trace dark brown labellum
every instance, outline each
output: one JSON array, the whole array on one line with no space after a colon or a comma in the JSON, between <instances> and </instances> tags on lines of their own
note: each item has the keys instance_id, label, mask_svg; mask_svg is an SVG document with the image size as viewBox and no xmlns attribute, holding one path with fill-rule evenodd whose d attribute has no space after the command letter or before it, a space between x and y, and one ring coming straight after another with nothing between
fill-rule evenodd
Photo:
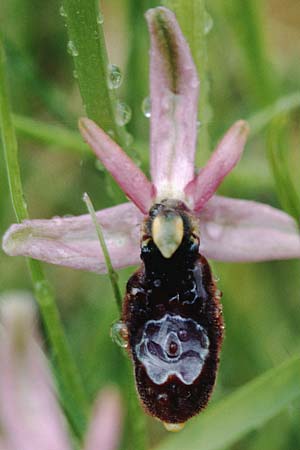
<instances>
[{"instance_id":1,"label":"dark brown labellum","mask_svg":"<svg viewBox=\"0 0 300 450\"><path fill-rule=\"evenodd\" d=\"M128 281L122 316L122 321L127 328L128 338L128 350L133 360L137 389L143 405L147 412L168 424L180 424L185 422L204 408L209 400L215 381L224 329L220 299L208 262L198 251L199 243L199 235L195 221L183 203L167 200L153 206L142 227L141 252L142 265Z\"/></svg>"}]
</instances>

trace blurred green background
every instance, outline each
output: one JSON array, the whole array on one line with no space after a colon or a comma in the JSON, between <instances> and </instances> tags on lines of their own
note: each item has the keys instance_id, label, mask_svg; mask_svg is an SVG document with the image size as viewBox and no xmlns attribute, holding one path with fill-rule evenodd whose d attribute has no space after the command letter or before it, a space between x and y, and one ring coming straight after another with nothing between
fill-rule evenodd
<instances>
[{"instance_id":1,"label":"blurred green background","mask_svg":"<svg viewBox=\"0 0 300 450\"><path fill-rule=\"evenodd\" d=\"M213 23L207 37L209 96L211 110L208 129L211 142L196 156L201 164L206 159L223 131L238 118L258 117L257 128L251 135L242 161L221 187L220 193L229 196L252 199L281 208L267 154L269 128L260 123L258 113L284 95L300 92L300 4L298 0L233 1L212 0L206 5ZM247 264L212 263L223 297L226 334L217 385L212 401L213 403L268 369L276 366L300 349L300 261L279 261L269 263ZM76 130L77 119L84 113L74 74L73 61L66 49L68 40L63 18L59 15L60 1L42 2L35 0L4 0L1 5L0 20L7 55L10 87L14 112L18 115ZM82 153L47 144L30 136L18 125L19 155L24 189L31 218L49 218L55 215L73 215L87 213L81 195L87 190L97 209L120 203L125 197L109 175L103 170L88 151ZM109 333L111 323L119 317L107 277L44 265L54 290L69 339L91 399L102 385L119 381L120 350L112 343ZM123 74L123 82L116 94L132 108L132 118L127 128L134 138L128 152L147 172L149 119L142 114L141 105L148 92L148 54L149 40L143 13L149 8L160 3L148 0L102 0L104 29L110 62L119 66ZM298 401L262 428L252 432L230 448L237 450L300 450L300 405ZM299 108L295 107L287 115L284 155L292 182L300 193ZM15 289L32 289L24 258L10 258L0 252L0 292ZM15 221L10 200L2 153L0 153L0 235ZM165 433L160 424L149 418L149 446L157 443ZM122 291L133 268L120 271L120 283Z\"/></svg>"}]
</instances>

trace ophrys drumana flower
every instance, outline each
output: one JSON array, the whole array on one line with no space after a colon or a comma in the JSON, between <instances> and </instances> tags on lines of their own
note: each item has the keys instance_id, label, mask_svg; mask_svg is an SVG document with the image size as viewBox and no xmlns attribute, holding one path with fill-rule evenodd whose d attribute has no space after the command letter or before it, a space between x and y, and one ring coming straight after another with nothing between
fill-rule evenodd
<instances>
[{"instance_id":1,"label":"ophrys drumana flower","mask_svg":"<svg viewBox=\"0 0 300 450\"><path fill-rule=\"evenodd\" d=\"M273 259L299 258L300 254L300 242L295 221L288 215L269 206L250 201L226 198L214 194L226 175L234 168L242 154L249 127L244 121L237 121L223 137L205 167L196 172L194 165L197 134L197 111L199 82L190 51L173 14L163 7L148 11L147 16L151 39L150 83L151 105L151 137L150 142L151 182L115 142L92 121L86 118L80 121L81 133L97 156L119 184L131 202L97 212L97 217L102 226L113 265L118 268L139 263L141 251L144 264L130 280L122 318L128 331L128 345L133 355L139 392L148 411L169 424L180 424L193 415L186 403L179 401L185 396L190 405L194 395L189 387L199 382L196 393L201 401L194 406L193 414L206 405L214 383L223 328L218 292L205 257L225 261L259 261ZM4 238L4 249L8 254L29 256L53 263L90 271L105 272L105 264L91 219L87 216L28 221L10 228ZM212 310L203 310L200 316L195 316L194 306L205 301ZM151 311L136 308L136 299L143 305L151 300ZM186 336L189 342L180 339L188 329L194 331ZM186 359L195 372L186 373ZM170 281L173 275L175 292L170 290ZM211 373L202 381L208 369ZM163 383L169 383L166 390Z\"/></svg>"}]
</instances>

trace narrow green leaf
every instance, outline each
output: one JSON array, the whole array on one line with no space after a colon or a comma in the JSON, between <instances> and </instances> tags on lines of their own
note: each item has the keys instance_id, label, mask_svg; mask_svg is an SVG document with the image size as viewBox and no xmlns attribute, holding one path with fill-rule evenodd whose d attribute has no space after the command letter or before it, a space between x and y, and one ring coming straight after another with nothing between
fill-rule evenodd
<instances>
[{"instance_id":1,"label":"narrow green leaf","mask_svg":"<svg viewBox=\"0 0 300 450\"><path fill-rule=\"evenodd\" d=\"M231 445L250 431L261 427L271 418L277 414L293 400L300 397L300 359L298 355L290 359L278 367L272 369L240 388L220 402L210 407L196 419L190 422L182 432L168 438L155 448L158 450L180 450L184 449L195 450L214 450L223 449Z\"/></svg>"},{"instance_id":2,"label":"narrow green leaf","mask_svg":"<svg viewBox=\"0 0 300 450\"><path fill-rule=\"evenodd\" d=\"M273 103L254 114L247 119L250 126L250 138L256 135L260 132L276 117L284 113L289 113L295 109L300 108L300 91L295 92L290 94L279 98Z\"/></svg>"},{"instance_id":3,"label":"narrow green leaf","mask_svg":"<svg viewBox=\"0 0 300 450\"><path fill-rule=\"evenodd\" d=\"M79 429L82 434L86 422L87 404L84 391L79 374L68 345L53 294L49 284L43 273L42 266L39 261L35 260L29 259L28 264L33 283L35 296L43 319L53 354L57 363L66 397L70 398L69 410L72 415L74 423L76 423L76 434ZM27 206L24 199L21 179L18 158L18 146L11 112L5 64L5 53L0 39L0 125L7 173L12 201L15 212L18 222L28 218Z\"/></svg>"},{"instance_id":4,"label":"narrow green leaf","mask_svg":"<svg viewBox=\"0 0 300 450\"><path fill-rule=\"evenodd\" d=\"M8 90L8 81L5 67L6 65L6 61L4 49L0 39L0 123L4 155L7 169L7 173L10 191L14 211L18 221L22 221L28 217L27 208L23 194L20 171L18 161L18 147L11 114L10 111L10 102Z\"/></svg>"},{"instance_id":5,"label":"narrow green leaf","mask_svg":"<svg viewBox=\"0 0 300 450\"><path fill-rule=\"evenodd\" d=\"M53 146L58 150L63 149L78 153L82 155L89 153L88 146L83 141L79 133L59 125L53 125L27 117L18 115L14 115L14 124L18 134L49 146Z\"/></svg>"},{"instance_id":6,"label":"narrow green leaf","mask_svg":"<svg viewBox=\"0 0 300 450\"><path fill-rule=\"evenodd\" d=\"M282 207L286 212L295 218L300 227L300 196L299 196L293 181L288 164L289 146L289 141L286 136L286 118L283 116L274 119L269 128L268 133L267 147L269 160L275 181L278 197Z\"/></svg>"},{"instance_id":7,"label":"narrow green leaf","mask_svg":"<svg viewBox=\"0 0 300 450\"><path fill-rule=\"evenodd\" d=\"M255 98L257 103L264 106L273 100L276 94L275 90L274 73L271 72L271 67L268 60L264 35L263 31L262 12L262 8L263 2L256 0L234 0L230 2L223 2L222 5L226 14L229 15L231 29L234 31L236 40L240 47L243 53L245 67L247 68L246 74L247 74L251 88L251 93Z\"/></svg>"},{"instance_id":8,"label":"narrow green leaf","mask_svg":"<svg viewBox=\"0 0 300 450\"><path fill-rule=\"evenodd\" d=\"M67 24L69 40L68 43L68 51L72 56L74 61L76 77L78 81L79 87L83 102L87 115L107 132L121 145L126 143L124 128L117 125L115 115L116 97L113 89L109 89L108 82L108 74L109 66L102 24L102 15L95 0L63 0L62 8L60 12Z\"/></svg>"}]
</instances>

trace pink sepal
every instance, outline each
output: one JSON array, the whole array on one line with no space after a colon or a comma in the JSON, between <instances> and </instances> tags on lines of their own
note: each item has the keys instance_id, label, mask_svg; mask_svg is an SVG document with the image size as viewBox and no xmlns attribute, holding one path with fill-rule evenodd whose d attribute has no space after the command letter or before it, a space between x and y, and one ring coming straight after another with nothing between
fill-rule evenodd
<instances>
[{"instance_id":1,"label":"pink sepal","mask_svg":"<svg viewBox=\"0 0 300 450\"><path fill-rule=\"evenodd\" d=\"M185 188L185 192L194 206L194 211L200 211L205 204L214 194L220 184L226 176L235 166L238 162L242 154L249 130L247 123L244 121L240 120L233 125L227 132L220 142L207 163L204 168L202 168L198 174Z\"/></svg>"},{"instance_id":2,"label":"pink sepal","mask_svg":"<svg viewBox=\"0 0 300 450\"><path fill-rule=\"evenodd\" d=\"M285 213L268 205L246 200L240 200L218 196L214 196L205 206L199 214L200 232L200 251L208 258L222 261L249 262L300 258L300 236L295 220Z\"/></svg>"},{"instance_id":3,"label":"pink sepal","mask_svg":"<svg viewBox=\"0 0 300 450\"><path fill-rule=\"evenodd\" d=\"M78 217L56 218L48 220L29 220L19 224L12 225L5 234L3 240L3 248L6 253L12 256L22 255L42 260L46 262L83 270L101 273L106 272L106 265L91 217L87 214ZM120 268L134 265L139 263L139 239L140 225L143 219L142 213L132 203L127 203L103 210L96 213L103 230L106 243L114 268Z\"/></svg>"},{"instance_id":4,"label":"pink sepal","mask_svg":"<svg viewBox=\"0 0 300 450\"><path fill-rule=\"evenodd\" d=\"M91 120L87 118L82 118L79 122L79 128L82 135L85 140L93 150L96 155L102 163L111 174L129 199L146 215L152 203L155 192L154 186L146 177L144 173L140 170L120 147L101 129Z\"/></svg>"},{"instance_id":5,"label":"pink sepal","mask_svg":"<svg viewBox=\"0 0 300 450\"><path fill-rule=\"evenodd\" d=\"M151 178L157 190L158 198L167 197L181 197L185 186L194 177L194 159L196 144L197 128L197 115L199 84L197 73L187 42L184 38L174 14L166 8L160 7L147 11L146 15L151 39L150 62L151 131Z\"/></svg>"}]
</instances>

